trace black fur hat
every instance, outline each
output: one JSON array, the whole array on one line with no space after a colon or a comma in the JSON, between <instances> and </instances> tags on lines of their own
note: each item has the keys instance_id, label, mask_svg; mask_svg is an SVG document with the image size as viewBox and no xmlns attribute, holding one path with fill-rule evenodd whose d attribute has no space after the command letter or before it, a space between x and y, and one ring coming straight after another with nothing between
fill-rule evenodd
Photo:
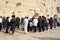
<instances>
[{"instance_id":1,"label":"black fur hat","mask_svg":"<svg viewBox=\"0 0 60 40\"><path fill-rule=\"evenodd\" d=\"M15 15L12 15L12 18L15 18Z\"/></svg>"}]
</instances>

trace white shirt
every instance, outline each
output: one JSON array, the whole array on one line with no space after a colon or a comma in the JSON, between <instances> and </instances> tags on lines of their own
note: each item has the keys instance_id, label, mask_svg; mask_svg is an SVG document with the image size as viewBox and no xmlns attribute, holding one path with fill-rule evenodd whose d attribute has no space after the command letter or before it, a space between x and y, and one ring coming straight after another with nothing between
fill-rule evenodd
<instances>
[{"instance_id":1,"label":"white shirt","mask_svg":"<svg viewBox=\"0 0 60 40\"><path fill-rule=\"evenodd\" d=\"M0 23L2 23L2 18L0 18Z\"/></svg>"},{"instance_id":2,"label":"white shirt","mask_svg":"<svg viewBox=\"0 0 60 40\"><path fill-rule=\"evenodd\" d=\"M8 21L10 22L11 21L9 17Z\"/></svg>"},{"instance_id":3,"label":"white shirt","mask_svg":"<svg viewBox=\"0 0 60 40\"><path fill-rule=\"evenodd\" d=\"M50 20L46 19L46 22L49 23L49 21Z\"/></svg>"},{"instance_id":4,"label":"white shirt","mask_svg":"<svg viewBox=\"0 0 60 40\"><path fill-rule=\"evenodd\" d=\"M32 21L31 23L30 21L30 27L34 26L33 25Z\"/></svg>"},{"instance_id":5,"label":"white shirt","mask_svg":"<svg viewBox=\"0 0 60 40\"><path fill-rule=\"evenodd\" d=\"M29 22L27 18L26 17L23 21L24 25L27 26L28 26L28 22Z\"/></svg>"},{"instance_id":6,"label":"white shirt","mask_svg":"<svg viewBox=\"0 0 60 40\"><path fill-rule=\"evenodd\" d=\"M39 20L35 18L33 21L33 25L36 26L37 26L38 21Z\"/></svg>"}]
</instances>

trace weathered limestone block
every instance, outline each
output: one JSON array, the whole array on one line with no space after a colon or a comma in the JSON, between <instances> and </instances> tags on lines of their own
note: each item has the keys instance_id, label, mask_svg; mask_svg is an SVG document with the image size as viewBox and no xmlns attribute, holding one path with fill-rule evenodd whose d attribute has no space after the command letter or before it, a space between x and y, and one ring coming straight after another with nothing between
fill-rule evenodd
<instances>
[{"instance_id":1,"label":"weathered limestone block","mask_svg":"<svg viewBox=\"0 0 60 40\"><path fill-rule=\"evenodd\" d=\"M34 10L36 10L37 14L38 12L40 16L44 15L45 16L49 15L49 17L55 15L53 14L57 14L57 10L56 9L57 5L56 1L52 0L0 0L0 15L3 16L11 16L12 15L12 11L13 13L14 11L16 16L23 17L27 16L32 17L34 14Z\"/></svg>"}]
</instances>

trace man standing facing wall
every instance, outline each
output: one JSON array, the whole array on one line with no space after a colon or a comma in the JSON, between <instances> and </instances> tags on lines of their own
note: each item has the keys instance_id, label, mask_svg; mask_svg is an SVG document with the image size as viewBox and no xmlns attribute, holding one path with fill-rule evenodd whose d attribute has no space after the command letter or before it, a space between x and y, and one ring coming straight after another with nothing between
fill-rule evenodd
<instances>
[{"instance_id":1,"label":"man standing facing wall","mask_svg":"<svg viewBox=\"0 0 60 40\"><path fill-rule=\"evenodd\" d=\"M25 34L26 34L28 30L27 30L29 19L28 21L28 17L25 17L23 21L24 27Z\"/></svg>"}]
</instances>

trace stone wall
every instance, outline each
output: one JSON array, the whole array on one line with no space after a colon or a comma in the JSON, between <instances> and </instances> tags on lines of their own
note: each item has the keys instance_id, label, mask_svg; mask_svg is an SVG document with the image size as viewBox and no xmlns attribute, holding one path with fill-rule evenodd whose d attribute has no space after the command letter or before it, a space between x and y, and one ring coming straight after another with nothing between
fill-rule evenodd
<instances>
[{"instance_id":1,"label":"stone wall","mask_svg":"<svg viewBox=\"0 0 60 40\"><path fill-rule=\"evenodd\" d=\"M15 15L20 17L24 17L27 16L32 17L34 14L36 10L37 14L38 12L40 16L41 15L42 17L42 15L46 16L49 15L49 17L54 15L57 14L57 10L56 9L57 5L57 1L55 0L0 0L0 15L3 16L11 16L13 11L14 13L15 11Z\"/></svg>"},{"instance_id":2,"label":"stone wall","mask_svg":"<svg viewBox=\"0 0 60 40\"><path fill-rule=\"evenodd\" d=\"M57 0L57 7L60 7L60 0ZM58 17L60 18L60 13L58 13Z\"/></svg>"}]
</instances>

